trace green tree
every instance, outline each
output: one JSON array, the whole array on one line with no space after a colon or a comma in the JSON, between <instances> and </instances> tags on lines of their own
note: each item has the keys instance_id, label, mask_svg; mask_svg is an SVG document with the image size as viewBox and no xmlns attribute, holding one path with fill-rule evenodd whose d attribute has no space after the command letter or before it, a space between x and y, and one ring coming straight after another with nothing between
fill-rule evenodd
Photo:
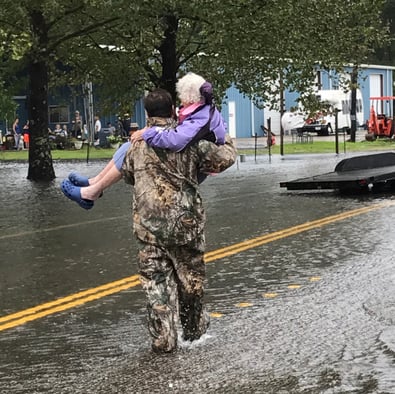
<instances>
[{"instance_id":1,"label":"green tree","mask_svg":"<svg viewBox=\"0 0 395 394\"><path fill-rule=\"evenodd\" d=\"M17 104L12 98L12 96L4 86L4 84L0 84L0 113L2 117L2 119L7 121L8 122L12 122L15 117L16 112L17 108Z\"/></svg>"},{"instance_id":2,"label":"green tree","mask_svg":"<svg viewBox=\"0 0 395 394\"><path fill-rule=\"evenodd\" d=\"M48 87L55 84L77 85L90 80L101 98L100 105L108 110L122 108L130 104L146 90L156 86L166 88L175 97L175 84L179 75L190 70L200 73L215 84L218 97L233 83L245 94L254 98L257 103L274 102L275 94L285 87L302 92L308 89L314 77L314 65L318 63L329 69L338 69L346 63L359 65L376 41L381 18L370 18L380 13L383 1L379 0L344 1L310 0L168 0L136 0L132 2L125 0L3 0L0 17L5 35L19 40L19 60L9 55L12 45L4 48L8 71L13 65L25 70L29 76L29 104L32 129L32 141L30 149L28 178L34 180L47 180L55 177L47 136L48 113L47 108Z\"/></svg>"},{"instance_id":3,"label":"green tree","mask_svg":"<svg viewBox=\"0 0 395 394\"><path fill-rule=\"evenodd\" d=\"M388 30L390 40L384 40L381 44L377 46L372 54L371 53L370 60L371 62L380 64L393 65L395 57L395 0L386 0L382 12L380 16L381 19Z\"/></svg>"},{"instance_id":4,"label":"green tree","mask_svg":"<svg viewBox=\"0 0 395 394\"><path fill-rule=\"evenodd\" d=\"M11 40L3 41L3 58L7 64L5 68L6 74L11 75L26 74L28 90L28 109L30 124L31 140L29 150L29 160L28 179L35 180L51 180L55 178L48 137L48 89L50 81L54 82L60 64L69 64L69 57L66 46L74 47L80 36L88 36L100 30L102 26L113 23L118 17L113 15L110 6L105 7L108 2L83 0L76 1L72 0L66 2L54 0L22 0L18 2L3 0L0 12L0 20L3 27L3 33L9 38L16 38L18 45Z\"/></svg>"},{"instance_id":5,"label":"green tree","mask_svg":"<svg viewBox=\"0 0 395 394\"><path fill-rule=\"evenodd\" d=\"M349 75L348 79L345 82L345 88L350 91L351 99L350 119L351 121L351 141L355 143L357 125L356 116L356 91L358 87L358 78L360 71L360 65L369 61L375 49L385 45L389 42L388 25L382 17L382 11L386 1L384 0L349 0L345 2L345 7L336 10L337 21L336 28L342 31L342 39L331 47L331 54L326 64L327 71L331 68Z\"/></svg>"}]
</instances>

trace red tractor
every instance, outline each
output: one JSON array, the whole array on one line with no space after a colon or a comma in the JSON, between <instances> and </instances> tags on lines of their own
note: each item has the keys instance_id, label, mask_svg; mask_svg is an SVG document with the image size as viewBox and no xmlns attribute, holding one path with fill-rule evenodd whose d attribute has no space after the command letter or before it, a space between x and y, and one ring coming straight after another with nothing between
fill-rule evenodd
<instances>
[{"instance_id":1,"label":"red tractor","mask_svg":"<svg viewBox=\"0 0 395 394\"><path fill-rule=\"evenodd\" d=\"M392 107L395 96L383 96L381 97L370 97L371 104L370 115L369 119L367 122L367 133L365 137L367 141L372 141L378 138L392 138L394 134L394 127L393 120L392 116L387 115L383 113L383 108L385 104L391 108L387 108L388 113L392 113Z\"/></svg>"}]
</instances>

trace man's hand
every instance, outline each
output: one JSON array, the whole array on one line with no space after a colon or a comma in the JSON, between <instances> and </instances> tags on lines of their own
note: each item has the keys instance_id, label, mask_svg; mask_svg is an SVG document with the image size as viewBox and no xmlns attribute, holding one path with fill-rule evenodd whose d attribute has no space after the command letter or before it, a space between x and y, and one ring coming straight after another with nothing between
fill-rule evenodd
<instances>
[{"instance_id":1,"label":"man's hand","mask_svg":"<svg viewBox=\"0 0 395 394\"><path fill-rule=\"evenodd\" d=\"M135 142L143 139L142 134L146 131L148 127L145 127L145 128L138 130L132 133L131 137L130 138L131 142Z\"/></svg>"}]
</instances>

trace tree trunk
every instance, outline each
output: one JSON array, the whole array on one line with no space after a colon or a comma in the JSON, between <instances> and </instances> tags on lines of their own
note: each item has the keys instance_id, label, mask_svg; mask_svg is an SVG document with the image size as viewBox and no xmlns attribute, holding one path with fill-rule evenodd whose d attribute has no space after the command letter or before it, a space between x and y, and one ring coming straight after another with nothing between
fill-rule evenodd
<instances>
[{"instance_id":1,"label":"tree trunk","mask_svg":"<svg viewBox=\"0 0 395 394\"><path fill-rule=\"evenodd\" d=\"M164 37L158 49L161 54L162 60L162 75L159 82L159 87L167 90L172 96L174 103L176 100L176 93L175 88L177 71L178 67L176 47L176 41L178 26L178 20L176 16L171 14L169 14L163 17L163 21L166 27L164 33Z\"/></svg>"},{"instance_id":2,"label":"tree trunk","mask_svg":"<svg viewBox=\"0 0 395 394\"><path fill-rule=\"evenodd\" d=\"M357 83L358 83L357 79L358 75L358 70L355 66L352 71L351 78L351 93L350 114L351 126L350 141L352 142L356 142L356 131L357 127L356 108Z\"/></svg>"},{"instance_id":3,"label":"tree trunk","mask_svg":"<svg viewBox=\"0 0 395 394\"><path fill-rule=\"evenodd\" d=\"M30 15L33 33L36 37L37 47L33 46L30 51L29 62L29 86L28 109L30 124L30 129L29 166L27 179L35 181L51 181L56 177L54 171L48 136L48 69L46 57L48 56L47 50L47 29L43 15L40 11L33 11Z\"/></svg>"},{"instance_id":4,"label":"tree trunk","mask_svg":"<svg viewBox=\"0 0 395 394\"><path fill-rule=\"evenodd\" d=\"M280 72L279 78L279 82L280 108L280 153L282 157L284 154L284 130L282 125L282 121L281 121L285 111L284 105L285 106L284 92L283 77L282 73Z\"/></svg>"}]
</instances>

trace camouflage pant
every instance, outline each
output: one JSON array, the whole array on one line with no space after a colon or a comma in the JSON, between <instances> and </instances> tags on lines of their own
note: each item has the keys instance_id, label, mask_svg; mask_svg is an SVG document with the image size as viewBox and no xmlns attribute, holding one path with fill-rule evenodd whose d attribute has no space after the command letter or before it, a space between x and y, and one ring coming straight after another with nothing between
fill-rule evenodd
<instances>
[{"instance_id":1,"label":"camouflage pant","mask_svg":"<svg viewBox=\"0 0 395 394\"><path fill-rule=\"evenodd\" d=\"M192 341L197 339L206 332L209 324L209 317L203 304L205 265L201 248L194 248L189 245L168 249L142 243L139 253L139 261L140 279L147 296L148 322L148 328L153 340L152 346L154 351L171 352L177 348L177 327L179 318L183 333L183 339Z\"/></svg>"}]
</instances>

